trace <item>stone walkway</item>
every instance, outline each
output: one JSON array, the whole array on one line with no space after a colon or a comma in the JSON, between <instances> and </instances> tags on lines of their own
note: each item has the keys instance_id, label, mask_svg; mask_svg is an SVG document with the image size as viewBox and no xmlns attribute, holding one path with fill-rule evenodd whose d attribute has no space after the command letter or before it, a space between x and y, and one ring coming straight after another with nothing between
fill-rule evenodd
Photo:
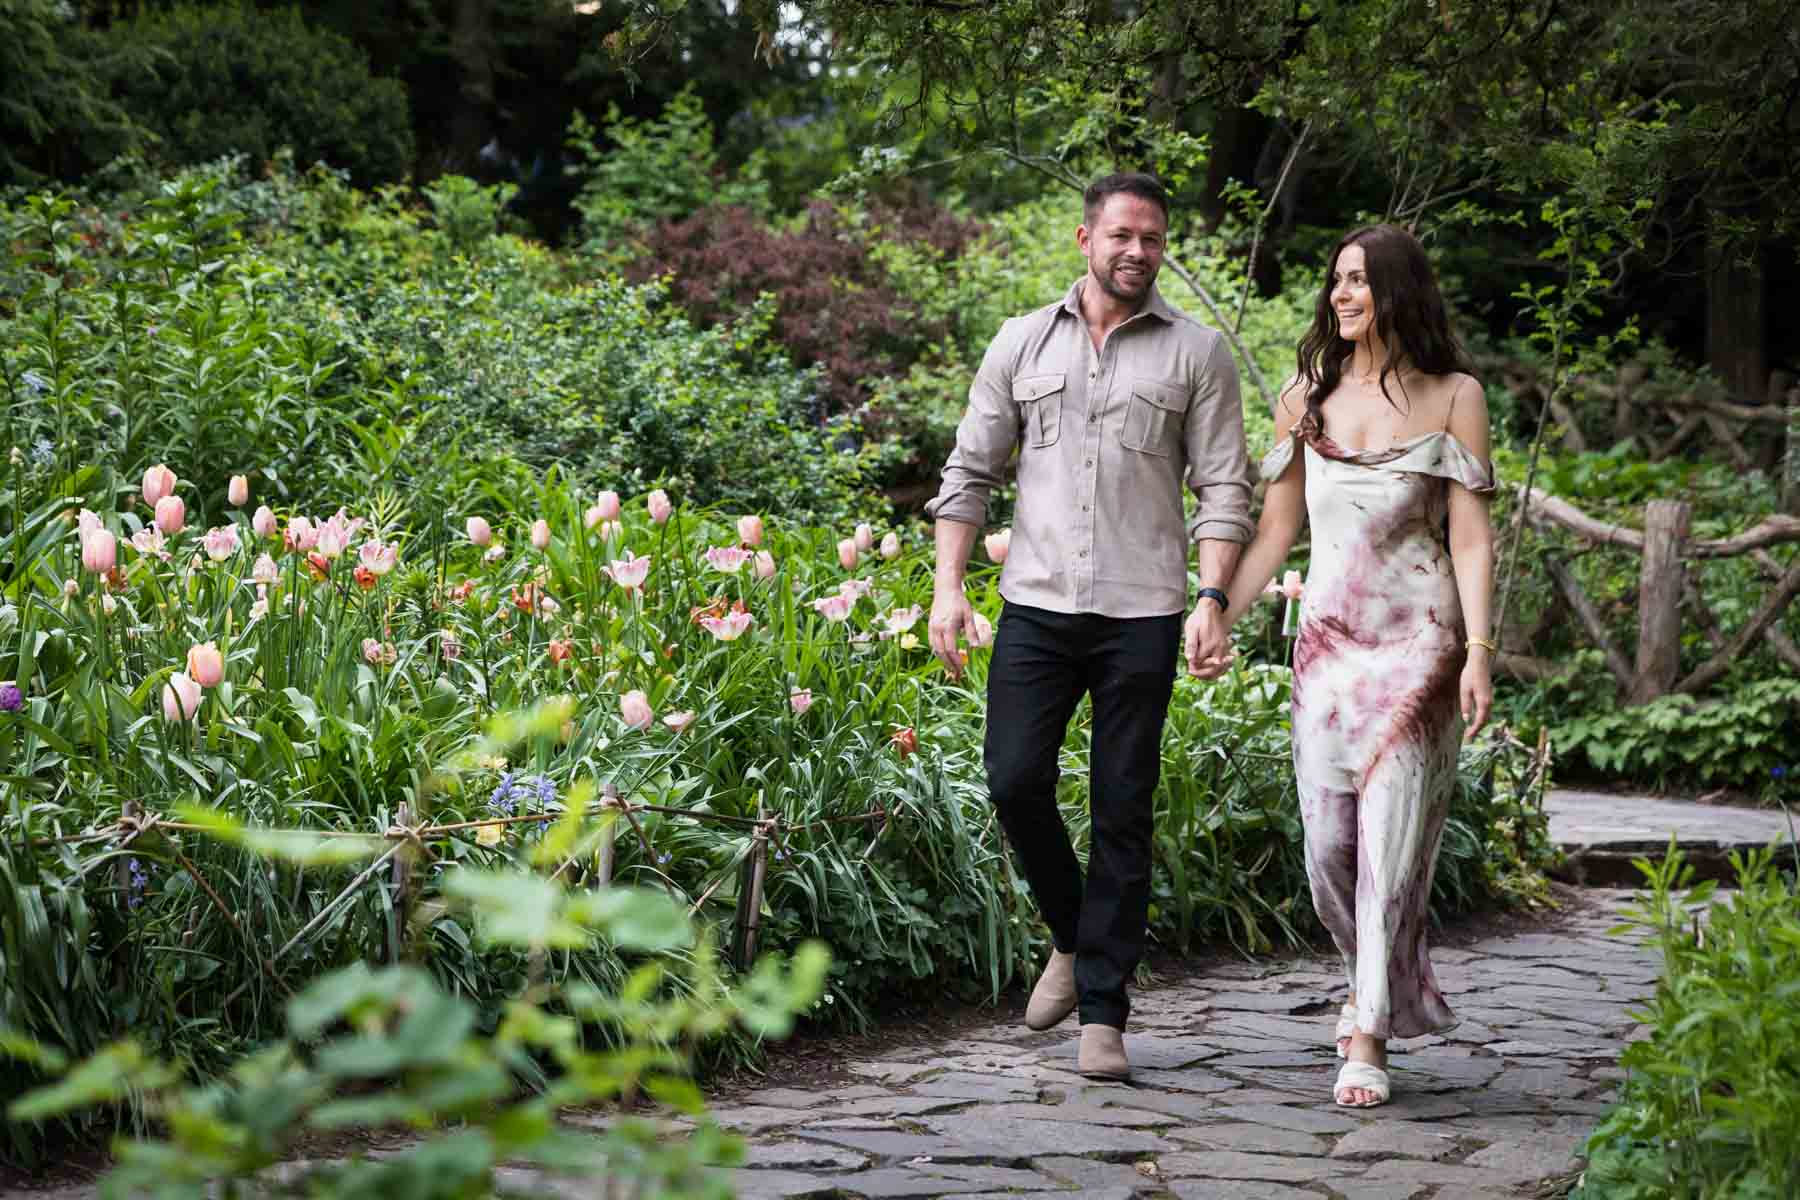
<instances>
[{"instance_id":1,"label":"stone walkway","mask_svg":"<svg viewBox=\"0 0 1800 1200\"><path fill-rule=\"evenodd\" d=\"M1621 1077L1614 1062L1635 1027L1626 1010L1652 990L1659 966L1649 953L1606 931L1629 892L1587 890L1548 926L1433 951L1441 985L1463 1022L1447 1034L1391 1044L1394 1101L1376 1110L1340 1110L1329 1101L1337 1061L1329 1035L1344 989L1334 963L1315 957L1214 965L1192 980L1139 992L1126 1042L1136 1071L1131 1085L1097 1085L1074 1073L1077 1022L1033 1034L1012 1018L961 1030L953 1039L885 1051L879 1058L848 1057L832 1086L771 1086L713 1105L716 1119L746 1136L748 1165L731 1172L740 1200L843 1197L985 1200L1020 1196L1213 1200L1473 1200L1550 1195L1578 1169L1578 1153ZM592 1200L609 1193L604 1185L507 1168L498 1181L518 1194ZM92 1200L93 1185L74 1186L8 1195L43 1200Z\"/></svg>"},{"instance_id":2,"label":"stone walkway","mask_svg":"<svg viewBox=\"0 0 1800 1200\"><path fill-rule=\"evenodd\" d=\"M824 1089L771 1086L714 1111L718 1120L748 1136L748 1165L734 1173L740 1197L982 1198L1043 1193L1103 1197L1169 1196L1199 1200L1460 1200L1537 1195L1578 1168L1578 1153L1621 1076L1614 1062L1634 1026L1626 1010L1652 989L1658 965L1648 953L1606 932L1627 893L1590 891L1587 906L1543 931L1497 936L1434 954L1441 982L1463 1023L1446 1034L1392 1044L1394 1102L1371 1112L1335 1108L1329 1094L1337 1064L1329 1034L1344 989L1333 964L1317 958L1229 965L1137 997L1127 1043L1136 1071L1131 1086L1093 1084L1073 1072L1077 1023L1035 1034L1010 1021L967 1032L952 1042L888 1051L882 1058L845 1061L843 1085Z\"/></svg>"},{"instance_id":3,"label":"stone walkway","mask_svg":"<svg viewBox=\"0 0 1800 1200\"><path fill-rule=\"evenodd\" d=\"M1551 840L1568 856L1564 874L1575 881L1638 886L1642 879L1630 860L1644 855L1659 860L1673 833L1689 859L1702 874L1717 877L1729 874L1728 854L1790 839L1790 825L1780 809L1758 809L1643 796L1555 789L1546 794L1545 807Z\"/></svg>"}]
</instances>

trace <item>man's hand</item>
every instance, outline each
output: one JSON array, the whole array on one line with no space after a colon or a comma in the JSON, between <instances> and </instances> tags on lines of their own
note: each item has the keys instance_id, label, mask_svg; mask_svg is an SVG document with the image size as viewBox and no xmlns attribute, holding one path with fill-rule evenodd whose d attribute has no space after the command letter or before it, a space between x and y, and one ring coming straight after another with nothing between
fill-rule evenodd
<instances>
[{"instance_id":1,"label":"man's hand","mask_svg":"<svg viewBox=\"0 0 1800 1200\"><path fill-rule=\"evenodd\" d=\"M1190 675L1206 679L1217 678L1229 668L1234 656L1228 641L1228 628L1218 604L1212 599L1201 597L1184 625L1184 652Z\"/></svg>"},{"instance_id":2,"label":"man's hand","mask_svg":"<svg viewBox=\"0 0 1800 1200\"><path fill-rule=\"evenodd\" d=\"M960 679L964 668L963 656L958 647L958 634L962 634L970 646L975 645L978 637L974 611L961 586L939 583L934 589L934 596L929 622L929 634L931 649L953 679Z\"/></svg>"}]
</instances>

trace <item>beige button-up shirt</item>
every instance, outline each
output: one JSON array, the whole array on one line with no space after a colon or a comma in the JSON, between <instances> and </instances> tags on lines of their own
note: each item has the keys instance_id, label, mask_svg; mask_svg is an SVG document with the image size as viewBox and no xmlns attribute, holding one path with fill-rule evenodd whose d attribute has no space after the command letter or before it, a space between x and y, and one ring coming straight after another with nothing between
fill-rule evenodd
<instances>
[{"instance_id":1,"label":"beige button-up shirt","mask_svg":"<svg viewBox=\"0 0 1800 1200\"><path fill-rule=\"evenodd\" d=\"M1000 592L1010 602L1061 612L1126 617L1161 616L1186 610L1188 543L1201 538L1248 542L1254 530L1248 514L1250 489L1237 370L1224 336L1171 307L1154 289L1142 309L1111 332L1097 352L1079 308L1083 280L1078 280L1061 301L1005 323L989 347L973 384L937 497L925 508L928 516L983 526L990 496L1016 447L1019 451L1017 503L1010 548L1001 573ZM1198 497L1197 511L1184 530L1182 483Z\"/></svg>"}]
</instances>

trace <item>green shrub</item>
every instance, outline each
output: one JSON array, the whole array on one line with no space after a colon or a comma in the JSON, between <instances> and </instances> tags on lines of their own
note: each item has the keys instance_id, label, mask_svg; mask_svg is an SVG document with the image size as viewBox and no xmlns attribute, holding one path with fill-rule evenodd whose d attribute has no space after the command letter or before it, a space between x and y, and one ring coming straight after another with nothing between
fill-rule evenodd
<instances>
[{"instance_id":1,"label":"green shrub","mask_svg":"<svg viewBox=\"0 0 1800 1200\"><path fill-rule=\"evenodd\" d=\"M410 170L413 142L406 93L400 81L371 76L366 54L342 35L306 24L299 8L269 10L226 4L151 11L112 26L104 36L109 44L142 48L156 55L148 72L127 64L107 75L112 95L127 112L156 138L155 158L164 164L187 165L241 152L259 164L287 145L302 164L320 160L345 170L361 185L403 178ZM122 147L103 142L89 150L93 162L103 162Z\"/></svg>"},{"instance_id":2,"label":"green shrub","mask_svg":"<svg viewBox=\"0 0 1800 1200\"><path fill-rule=\"evenodd\" d=\"M1657 866L1640 861L1649 889L1628 912L1626 928L1644 932L1663 953L1663 975L1641 1017L1650 1035L1627 1046L1620 1064L1629 1072L1622 1097L1588 1142L1590 1163L1577 1196L1581 1200L1775 1200L1800 1194L1800 984L1800 889L1776 867L1796 848L1765 849L1734 858L1736 890L1716 894L1711 882L1690 889L1692 873L1672 841L1669 855Z\"/></svg>"},{"instance_id":3,"label":"green shrub","mask_svg":"<svg viewBox=\"0 0 1800 1200\"><path fill-rule=\"evenodd\" d=\"M567 146L582 162L568 171L585 178L574 205L581 216L582 248L615 270L637 256L634 239L647 226L658 221L684 219L707 205L740 206L759 212L766 210L766 192L754 159L736 175L723 173L713 141L712 127L696 91L690 86L675 95L659 117L643 120L622 115L616 104L610 107L601 133L610 146L602 146L592 124L579 111L572 120Z\"/></svg>"}]
</instances>

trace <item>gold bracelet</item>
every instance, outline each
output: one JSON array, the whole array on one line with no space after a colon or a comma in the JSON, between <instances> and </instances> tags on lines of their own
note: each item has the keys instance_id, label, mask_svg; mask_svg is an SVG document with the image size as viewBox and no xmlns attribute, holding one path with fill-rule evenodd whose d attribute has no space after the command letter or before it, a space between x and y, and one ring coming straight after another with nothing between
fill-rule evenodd
<instances>
[{"instance_id":1,"label":"gold bracelet","mask_svg":"<svg viewBox=\"0 0 1800 1200\"><path fill-rule=\"evenodd\" d=\"M1497 644L1492 640L1472 637L1467 640L1465 648L1471 648L1475 646L1481 646L1492 652L1497 652Z\"/></svg>"}]
</instances>

